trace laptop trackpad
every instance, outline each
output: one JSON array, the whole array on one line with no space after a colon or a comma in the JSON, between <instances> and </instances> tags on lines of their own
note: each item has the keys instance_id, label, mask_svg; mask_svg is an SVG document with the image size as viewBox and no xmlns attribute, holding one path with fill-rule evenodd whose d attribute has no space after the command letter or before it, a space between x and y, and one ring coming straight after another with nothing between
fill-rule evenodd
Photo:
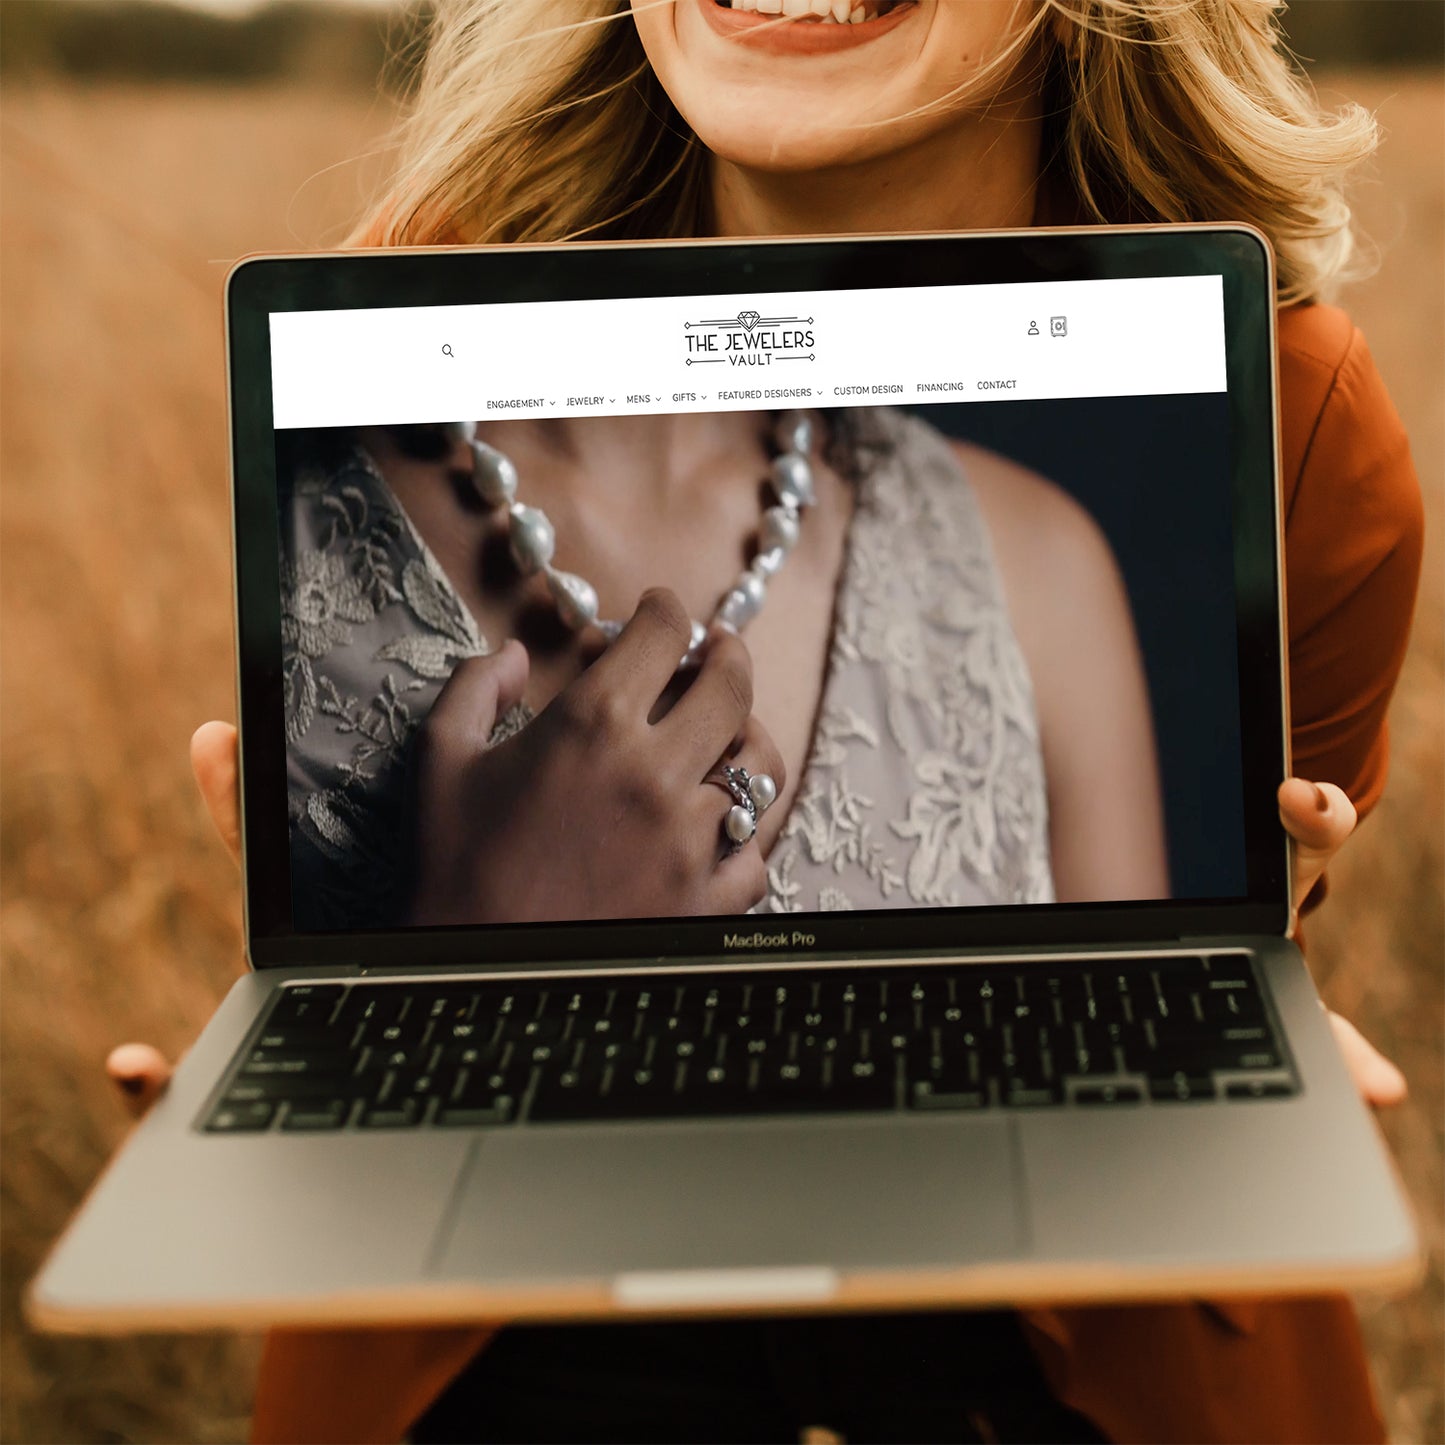
<instances>
[{"instance_id":1,"label":"laptop trackpad","mask_svg":"<svg viewBox=\"0 0 1445 1445\"><path fill-rule=\"evenodd\" d=\"M1009 1121L1002 1119L907 1119L883 1118L587 1128L544 1127L487 1135L473 1155L433 1272L438 1277L484 1282L590 1280L639 1271L689 1271L820 1266L843 1270L961 1265L1015 1254L1026 1245L1027 1231Z\"/></svg>"}]
</instances>

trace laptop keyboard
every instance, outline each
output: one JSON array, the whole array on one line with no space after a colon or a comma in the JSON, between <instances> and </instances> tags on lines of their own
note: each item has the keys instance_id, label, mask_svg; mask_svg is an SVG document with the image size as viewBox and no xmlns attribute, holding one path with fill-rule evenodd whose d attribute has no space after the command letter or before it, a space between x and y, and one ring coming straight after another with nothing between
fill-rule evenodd
<instances>
[{"instance_id":1,"label":"laptop keyboard","mask_svg":"<svg viewBox=\"0 0 1445 1445\"><path fill-rule=\"evenodd\" d=\"M1294 1094L1298 1089L1247 955L1222 955L877 969L849 967L794 973L743 971L588 981L395 980L286 986L233 1066L204 1126L210 1132L488 1126L590 1120L636 1120L858 1111L974 1111L1013 1108L1163 1106Z\"/></svg>"}]
</instances>

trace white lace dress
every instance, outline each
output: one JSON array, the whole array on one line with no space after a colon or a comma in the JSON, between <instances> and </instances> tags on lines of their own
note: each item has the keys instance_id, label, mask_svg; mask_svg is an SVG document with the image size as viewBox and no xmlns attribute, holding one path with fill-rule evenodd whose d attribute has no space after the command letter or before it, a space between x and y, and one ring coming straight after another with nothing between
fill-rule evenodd
<instances>
[{"instance_id":1,"label":"white lace dress","mask_svg":"<svg viewBox=\"0 0 1445 1445\"><path fill-rule=\"evenodd\" d=\"M1006 613L986 529L968 481L947 441L919 419L881 409L870 414L813 748L782 834L768 859L768 891L756 912L1052 902L1045 781L1030 677ZM404 831L401 809L408 741L458 660L491 648L365 452L357 449L335 470L304 473L282 484L282 618L294 921L298 930L395 927ZM505 735L529 720L519 709L498 730Z\"/></svg>"}]
</instances>

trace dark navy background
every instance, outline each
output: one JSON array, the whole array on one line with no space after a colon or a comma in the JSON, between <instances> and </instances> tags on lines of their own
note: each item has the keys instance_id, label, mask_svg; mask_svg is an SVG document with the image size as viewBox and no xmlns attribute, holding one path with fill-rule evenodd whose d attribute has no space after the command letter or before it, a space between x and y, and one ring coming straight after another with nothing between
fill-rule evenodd
<instances>
[{"instance_id":1,"label":"dark navy background","mask_svg":"<svg viewBox=\"0 0 1445 1445\"><path fill-rule=\"evenodd\" d=\"M1233 898L1246 892L1236 625L1234 602L1227 403L1224 394L1195 395L996 402L912 408L945 433L1000 452L1061 485L1094 516L1114 550L1130 596L1148 677L1159 753L1173 897Z\"/></svg>"}]
</instances>

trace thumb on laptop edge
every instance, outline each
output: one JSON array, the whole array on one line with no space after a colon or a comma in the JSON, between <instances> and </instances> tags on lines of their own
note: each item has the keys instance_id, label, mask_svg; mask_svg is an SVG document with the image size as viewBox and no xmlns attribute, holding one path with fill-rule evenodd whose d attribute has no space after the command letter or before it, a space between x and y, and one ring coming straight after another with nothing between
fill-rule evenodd
<instances>
[{"instance_id":1,"label":"thumb on laptop edge","mask_svg":"<svg viewBox=\"0 0 1445 1445\"><path fill-rule=\"evenodd\" d=\"M1357 816L1353 803L1342 789L1331 783L1315 783L1293 776L1280 785L1277 796L1280 820L1293 841L1294 896L1296 907L1302 904L1330 861L1353 832Z\"/></svg>"},{"instance_id":2,"label":"thumb on laptop edge","mask_svg":"<svg viewBox=\"0 0 1445 1445\"><path fill-rule=\"evenodd\" d=\"M239 863L241 846L240 831L238 736L236 728L228 723L213 720L202 724L191 737L190 756L193 773L210 817L232 860Z\"/></svg>"}]
</instances>

